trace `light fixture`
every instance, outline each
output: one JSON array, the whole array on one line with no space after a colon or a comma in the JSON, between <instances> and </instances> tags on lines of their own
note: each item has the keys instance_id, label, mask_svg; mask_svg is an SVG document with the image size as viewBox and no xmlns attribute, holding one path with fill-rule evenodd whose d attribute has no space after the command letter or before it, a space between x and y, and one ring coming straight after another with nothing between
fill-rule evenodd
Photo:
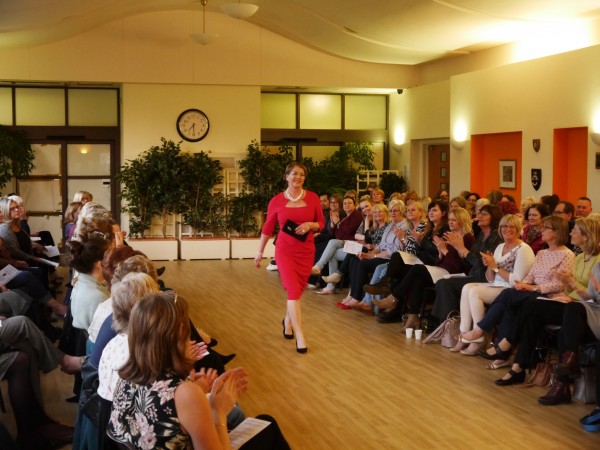
<instances>
[{"instance_id":1,"label":"light fixture","mask_svg":"<svg viewBox=\"0 0 600 450\"><path fill-rule=\"evenodd\" d=\"M458 150L462 150L464 146L464 141L458 141L454 139L451 139L450 142L451 146L455 149Z\"/></svg>"},{"instance_id":2,"label":"light fixture","mask_svg":"<svg viewBox=\"0 0 600 450\"><path fill-rule=\"evenodd\" d=\"M246 3L242 3L238 0L238 3L230 3L222 4L220 7L223 12L229 16L239 19L246 19L255 14L259 8L259 6L254 4Z\"/></svg>"},{"instance_id":3,"label":"light fixture","mask_svg":"<svg viewBox=\"0 0 600 450\"><path fill-rule=\"evenodd\" d=\"M597 145L600 145L600 133L596 132L592 132L591 134L590 132L590 137L593 142Z\"/></svg>"},{"instance_id":4,"label":"light fixture","mask_svg":"<svg viewBox=\"0 0 600 450\"><path fill-rule=\"evenodd\" d=\"M193 41L203 45L206 45L210 43L215 40L219 35L211 33L206 33L205 14L205 7L207 3L207 0L200 0L202 7L202 16L203 22L202 33L196 33L189 35Z\"/></svg>"}]
</instances>

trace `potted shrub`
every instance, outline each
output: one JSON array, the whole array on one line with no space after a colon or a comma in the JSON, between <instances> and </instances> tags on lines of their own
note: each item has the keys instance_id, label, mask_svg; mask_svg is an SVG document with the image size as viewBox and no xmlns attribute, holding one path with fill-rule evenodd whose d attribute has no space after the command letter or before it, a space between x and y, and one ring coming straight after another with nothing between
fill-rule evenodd
<instances>
[{"instance_id":1,"label":"potted shrub","mask_svg":"<svg viewBox=\"0 0 600 450\"><path fill-rule=\"evenodd\" d=\"M133 160L128 161L121 168L117 178L123 187L119 197L125 201L123 211L128 212L130 217L129 232L134 237L140 237L135 246L146 253L151 259L177 259L177 243L174 230L170 235L166 232L168 224L174 222L173 215L181 213L185 208L185 189L182 180L186 173L187 158L182 154L179 144L161 137L162 145L158 146L153 146ZM148 232L155 218L161 219L162 241L169 240L173 243L156 243L156 239L144 243L147 237Z\"/></svg>"},{"instance_id":2,"label":"potted shrub","mask_svg":"<svg viewBox=\"0 0 600 450\"><path fill-rule=\"evenodd\" d=\"M192 236L188 238L182 238L180 242L182 259L229 259L229 241L226 237L227 231L227 200L222 193L212 193L214 186L221 183L223 179L220 161L211 159L205 152L187 155L185 183L185 197L186 209L183 214L183 223L190 226L192 230ZM210 234L210 239L205 235ZM198 239L199 234L203 237Z\"/></svg>"},{"instance_id":3,"label":"potted shrub","mask_svg":"<svg viewBox=\"0 0 600 450\"><path fill-rule=\"evenodd\" d=\"M360 170L371 170L375 169L373 162L374 158L374 154L371 148L373 144L365 142L349 142L340 146L340 148L331 155L318 162L314 162L311 157L303 160L307 167L309 172L306 182L306 187L311 190L318 193L326 192L331 193L336 192L343 193L349 190L356 188L356 182L358 174Z\"/></svg>"},{"instance_id":4,"label":"potted shrub","mask_svg":"<svg viewBox=\"0 0 600 450\"><path fill-rule=\"evenodd\" d=\"M407 185L406 181L403 177L393 173L384 173L381 177L379 184L379 186L384 192L387 197L396 192L400 192L401 193L407 191Z\"/></svg>"},{"instance_id":5,"label":"potted shrub","mask_svg":"<svg viewBox=\"0 0 600 450\"><path fill-rule=\"evenodd\" d=\"M33 162L35 158L35 154L30 144L27 140L24 132L12 130L5 126L0 125L0 188L4 188L8 182L14 178L25 177L29 175L34 168Z\"/></svg>"}]
</instances>

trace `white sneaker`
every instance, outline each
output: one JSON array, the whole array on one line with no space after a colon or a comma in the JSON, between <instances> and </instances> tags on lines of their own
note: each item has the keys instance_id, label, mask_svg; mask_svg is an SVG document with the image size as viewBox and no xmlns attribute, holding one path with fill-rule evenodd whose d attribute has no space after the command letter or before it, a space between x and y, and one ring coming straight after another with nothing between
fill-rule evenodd
<instances>
[{"instance_id":1,"label":"white sneaker","mask_svg":"<svg viewBox=\"0 0 600 450\"><path fill-rule=\"evenodd\" d=\"M271 261L269 265L266 268L266 270L271 271L276 271L278 270L277 266L274 261Z\"/></svg>"},{"instance_id":2,"label":"white sneaker","mask_svg":"<svg viewBox=\"0 0 600 450\"><path fill-rule=\"evenodd\" d=\"M317 286L313 284L308 283L306 287L308 288L306 289L310 289L313 290L317 288Z\"/></svg>"}]
</instances>

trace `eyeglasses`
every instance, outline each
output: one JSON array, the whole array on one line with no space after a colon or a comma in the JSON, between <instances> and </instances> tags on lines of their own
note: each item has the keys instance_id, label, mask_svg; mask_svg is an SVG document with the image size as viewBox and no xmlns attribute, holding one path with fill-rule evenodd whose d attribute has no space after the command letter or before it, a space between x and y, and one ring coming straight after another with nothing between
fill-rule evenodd
<instances>
[{"instance_id":1,"label":"eyeglasses","mask_svg":"<svg viewBox=\"0 0 600 450\"><path fill-rule=\"evenodd\" d=\"M11 207L10 209L11 213L13 211L18 211L22 208L18 206L15 207Z\"/></svg>"},{"instance_id":2,"label":"eyeglasses","mask_svg":"<svg viewBox=\"0 0 600 450\"><path fill-rule=\"evenodd\" d=\"M485 211L477 211L476 214L479 215L489 215L489 212Z\"/></svg>"},{"instance_id":3,"label":"eyeglasses","mask_svg":"<svg viewBox=\"0 0 600 450\"><path fill-rule=\"evenodd\" d=\"M500 229L516 229L517 227L513 225L502 225L501 224Z\"/></svg>"},{"instance_id":4,"label":"eyeglasses","mask_svg":"<svg viewBox=\"0 0 600 450\"><path fill-rule=\"evenodd\" d=\"M555 231L555 229L551 227L547 226L542 227L547 230L550 230Z\"/></svg>"}]
</instances>

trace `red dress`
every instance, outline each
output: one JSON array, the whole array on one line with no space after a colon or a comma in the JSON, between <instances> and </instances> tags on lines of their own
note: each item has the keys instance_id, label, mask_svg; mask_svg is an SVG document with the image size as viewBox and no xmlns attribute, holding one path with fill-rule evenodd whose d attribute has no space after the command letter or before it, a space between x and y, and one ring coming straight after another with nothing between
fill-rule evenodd
<instances>
[{"instance_id":1,"label":"red dress","mask_svg":"<svg viewBox=\"0 0 600 450\"><path fill-rule=\"evenodd\" d=\"M305 243L283 232L279 233L276 240L275 258L284 289L286 289L289 300L298 300L305 289L314 262L315 248L313 240L313 232L310 231ZM275 228L277 222L281 230L286 221L290 220L298 224L306 222L317 222L321 230L324 226L324 218L319 198L316 194L307 190L304 198L305 206L297 207L286 207L288 200L282 192L271 199L268 208L266 221L261 232L266 235L271 235Z\"/></svg>"}]
</instances>

